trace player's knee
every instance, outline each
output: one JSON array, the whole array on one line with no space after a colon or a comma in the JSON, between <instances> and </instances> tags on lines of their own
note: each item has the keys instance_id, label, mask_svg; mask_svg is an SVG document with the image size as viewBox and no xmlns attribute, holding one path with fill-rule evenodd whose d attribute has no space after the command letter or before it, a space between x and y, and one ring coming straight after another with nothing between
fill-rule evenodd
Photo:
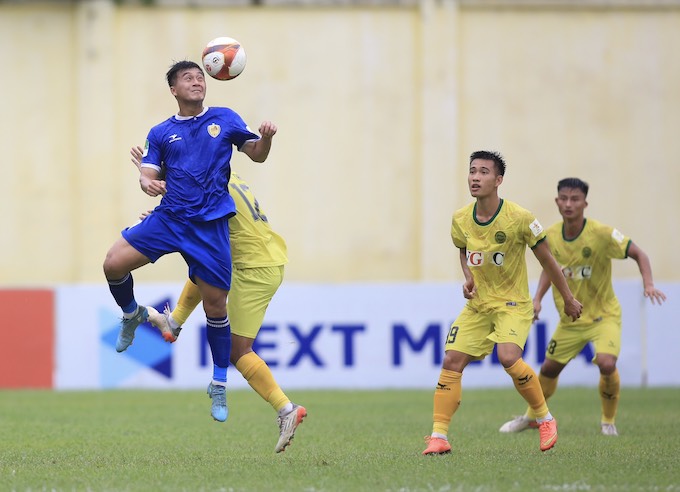
<instances>
[{"instance_id":1,"label":"player's knee","mask_svg":"<svg viewBox=\"0 0 680 492\"><path fill-rule=\"evenodd\" d=\"M226 293L220 289L214 288L202 288L201 293L203 306L205 313L208 317L217 318L225 317L227 315L226 302Z\"/></svg>"},{"instance_id":2,"label":"player's knee","mask_svg":"<svg viewBox=\"0 0 680 492\"><path fill-rule=\"evenodd\" d=\"M518 346L514 344L509 343L497 344L497 353L498 359L502 366L507 369L515 364L522 356L522 349Z\"/></svg>"},{"instance_id":3,"label":"player's knee","mask_svg":"<svg viewBox=\"0 0 680 492\"><path fill-rule=\"evenodd\" d=\"M616 358L612 357L599 357L596 362L599 368L601 374L607 376L612 374L616 369Z\"/></svg>"},{"instance_id":4,"label":"player's knee","mask_svg":"<svg viewBox=\"0 0 680 492\"><path fill-rule=\"evenodd\" d=\"M552 379L556 378L560 375L561 371L565 366L556 363L547 358L542 365L540 371L540 375Z\"/></svg>"},{"instance_id":5,"label":"player's knee","mask_svg":"<svg viewBox=\"0 0 680 492\"><path fill-rule=\"evenodd\" d=\"M442 368L451 371L462 372L471 359L468 355L463 353L451 350L452 351L446 351L442 364Z\"/></svg>"},{"instance_id":6,"label":"player's knee","mask_svg":"<svg viewBox=\"0 0 680 492\"><path fill-rule=\"evenodd\" d=\"M120 266L114 253L113 250L109 250L103 263L103 269L105 276L108 280L117 280L122 278L129 272L123 271Z\"/></svg>"}]
</instances>

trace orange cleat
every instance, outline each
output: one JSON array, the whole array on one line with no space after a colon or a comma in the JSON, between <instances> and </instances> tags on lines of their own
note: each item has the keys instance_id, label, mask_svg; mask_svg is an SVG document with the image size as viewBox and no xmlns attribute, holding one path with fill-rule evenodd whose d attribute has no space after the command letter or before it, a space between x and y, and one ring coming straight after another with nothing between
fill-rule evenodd
<instances>
[{"instance_id":1,"label":"orange cleat","mask_svg":"<svg viewBox=\"0 0 680 492\"><path fill-rule=\"evenodd\" d=\"M451 446L447 439L433 437L429 436L425 436L425 440L428 444L426 449L422 453L422 455L442 455L451 453Z\"/></svg>"},{"instance_id":2,"label":"orange cleat","mask_svg":"<svg viewBox=\"0 0 680 492\"><path fill-rule=\"evenodd\" d=\"M556 419L552 419L541 423L538 425L540 437L540 451L546 451L552 448L556 443L558 438L557 427Z\"/></svg>"}]
</instances>

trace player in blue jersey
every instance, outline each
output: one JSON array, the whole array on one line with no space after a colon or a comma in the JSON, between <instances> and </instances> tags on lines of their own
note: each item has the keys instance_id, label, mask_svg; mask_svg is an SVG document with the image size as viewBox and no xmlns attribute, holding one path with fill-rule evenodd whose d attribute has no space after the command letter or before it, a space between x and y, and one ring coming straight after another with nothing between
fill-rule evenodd
<instances>
[{"instance_id":1,"label":"player in blue jersey","mask_svg":"<svg viewBox=\"0 0 680 492\"><path fill-rule=\"evenodd\" d=\"M269 304L282 282L284 274L284 265L288 262L286 241L273 230L265 213L248 184L233 172L229 185L230 191L235 202L237 212L230 220L230 241L233 271L228 303L228 315L230 319L232 339L230 361L249 384L278 413L279 438L275 447L277 453L284 451L290 444L298 427L307 415L306 408L291 401L278 384L266 362L253 351L253 345L262 325ZM202 299L196 285L187 280L175 307L171 312L168 305L163 315L150 306L147 308L149 321L160 330L165 341L176 342L182 327ZM131 152L132 162L140 171L143 152L142 147L132 147ZM147 218L150 212L142 214L141 219Z\"/></svg>"},{"instance_id":2,"label":"player in blue jersey","mask_svg":"<svg viewBox=\"0 0 680 492\"><path fill-rule=\"evenodd\" d=\"M231 281L231 263L228 220L235 212L235 205L227 187L231 173L230 160L234 146L255 162L264 162L268 156L277 127L267 120L259 126L259 135L251 131L241 117L231 109L220 107L205 107L206 83L202 69L192 61L180 61L171 66L166 75L171 94L176 98L179 112L151 129L147 137L140 176L142 191L151 196L163 195L161 202L147 219L122 231L122 235L108 251L103 267L112 295L124 313L115 349L121 353L132 343L137 326L149 317L146 307L138 305L134 296L132 271L169 253L180 252L187 263L189 277L199 287L207 320L207 336L213 359L213 379L208 388L212 401L211 413L215 420L223 422L227 418L226 395L226 376L231 346L230 326L226 309L226 301ZM162 165L165 173L165 180L159 180Z\"/></svg>"}]
</instances>

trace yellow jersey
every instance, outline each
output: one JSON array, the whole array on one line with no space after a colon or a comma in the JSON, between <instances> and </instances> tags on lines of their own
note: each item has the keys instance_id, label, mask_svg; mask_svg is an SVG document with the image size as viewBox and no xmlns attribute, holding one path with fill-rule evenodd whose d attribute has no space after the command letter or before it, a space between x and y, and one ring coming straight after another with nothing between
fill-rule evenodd
<instances>
[{"instance_id":1,"label":"yellow jersey","mask_svg":"<svg viewBox=\"0 0 680 492\"><path fill-rule=\"evenodd\" d=\"M570 325L587 324L600 320L604 317L621 317L621 308L613 289L612 280L612 259L623 259L627 257L631 240L616 229L592 219L586 219L582 230L576 238L568 240L563 237L564 222L558 222L547 229L548 242L552 253L561 267L572 293L583 305L583 310L580 318L574 322L563 312L564 302L556 289L552 289L556 307L560 313L561 321Z\"/></svg>"},{"instance_id":2,"label":"yellow jersey","mask_svg":"<svg viewBox=\"0 0 680 492\"><path fill-rule=\"evenodd\" d=\"M526 246L533 248L546 237L543 228L531 212L512 202L501 199L498 210L488 222L479 222L476 217L476 201L453 213L451 234L454 245L458 248L466 248L467 264L473 276L477 292L476 297L468 301L468 306L481 312L496 309L502 306L513 306L523 303L531 303L528 284L526 261Z\"/></svg>"},{"instance_id":3,"label":"yellow jersey","mask_svg":"<svg viewBox=\"0 0 680 492\"><path fill-rule=\"evenodd\" d=\"M273 231L264 212L247 183L236 174L232 173L228 187L236 206L236 215L229 219L230 241L233 267L238 269L260 267L280 266L288 263L286 243L283 238Z\"/></svg>"}]
</instances>

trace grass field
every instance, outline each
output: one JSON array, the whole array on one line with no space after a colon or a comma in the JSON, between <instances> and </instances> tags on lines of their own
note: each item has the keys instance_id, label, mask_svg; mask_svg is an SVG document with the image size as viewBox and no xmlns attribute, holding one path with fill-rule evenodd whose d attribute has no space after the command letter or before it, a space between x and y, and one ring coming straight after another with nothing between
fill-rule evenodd
<instances>
[{"instance_id":1,"label":"grass field","mask_svg":"<svg viewBox=\"0 0 680 492\"><path fill-rule=\"evenodd\" d=\"M464 390L462 406L454 418L450 435L454 452L448 456L422 457L423 437L431 431L432 391L329 392L290 392L290 396L307 407L309 414L286 453L274 454L278 431L273 410L251 391L234 391L229 394L230 417L225 424L215 423L209 415L210 399L199 391L118 391L88 392L0 391L0 491L180 491L478 491L680 491L680 389L623 389L618 419L619 438L599 435L599 400L595 388L560 388L551 403L551 409L558 419L560 436L555 449L541 454L536 430L505 436L496 431L505 420L523 411L524 405L514 390Z\"/></svg>"}]
</instances>

